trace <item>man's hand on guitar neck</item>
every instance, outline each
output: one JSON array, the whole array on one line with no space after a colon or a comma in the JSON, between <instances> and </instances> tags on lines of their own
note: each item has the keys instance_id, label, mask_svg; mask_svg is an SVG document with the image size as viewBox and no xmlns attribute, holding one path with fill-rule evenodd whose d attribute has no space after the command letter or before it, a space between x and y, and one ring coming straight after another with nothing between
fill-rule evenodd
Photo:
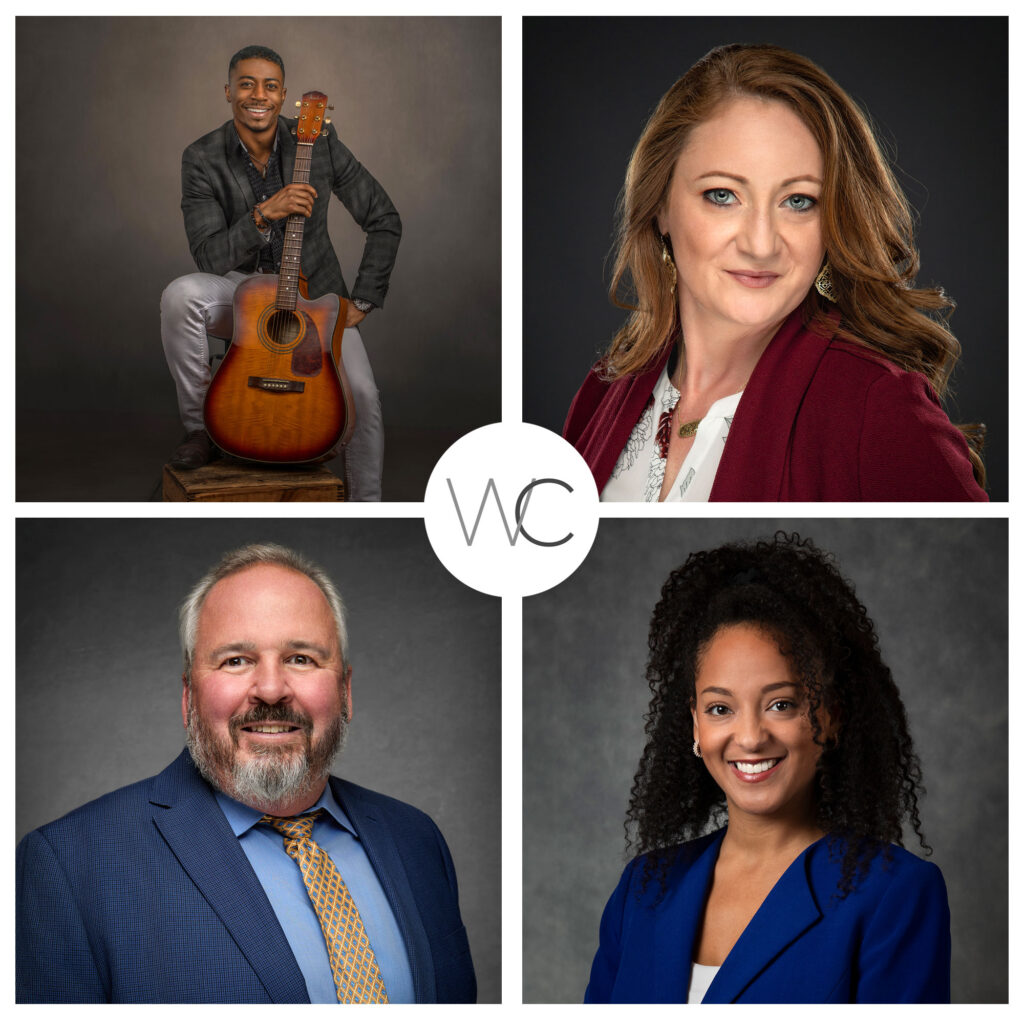
<instances>
[{"instance_id":1,"label":"man's hand on guitar neck","mask_svg":"<svg viewBox=\"0 0 1024 1024\"><path fill-rule=\"evenodd\" d=\"M293 214L299 214L306 217L311 216L314 201L317 195L316 190L309 184L293 183L285 186L267 200L258 204L258 210L265 221L273 221L288 217Z\"/></svg>"},{"instance_id":2,"label":"man's hand on guitar neck","mask_svg":"<svg viewBox=\"0 0 1024 1024\"><path fill-rule=\"evenodd\" d=\"M293 183L285 186L267 200L257 204L256 210L262 221L267 223L285 218L293 214L299 214L305 217L311 216L314 201L317 195L316 191L310 184ZM354 327L364 319L367 314L355 306L352 302L347 302L345 328ZM262 226L258 220L256 226Z\"/></svg>"}]
</instances>

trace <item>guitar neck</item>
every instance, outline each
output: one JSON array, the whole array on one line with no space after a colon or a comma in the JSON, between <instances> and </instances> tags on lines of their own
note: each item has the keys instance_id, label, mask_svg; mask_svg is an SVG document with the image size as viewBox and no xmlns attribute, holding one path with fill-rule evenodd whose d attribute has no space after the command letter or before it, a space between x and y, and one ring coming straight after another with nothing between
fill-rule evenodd
<instances>
[{"instance_id":1,"label":"guitar neck","mask_svg":"<svg viewBox=\"0 0 1024 1024\"><path fill-rule=\"evenodd\" d=\"M275 306L280 309L295 309L297 303L301 261L301 251L306 217L300 214L294 214L289 216L285 226L279 282ZM313 142L298 142L292 183L309 184L312 159Z\"/></svg>"}]
</instances>

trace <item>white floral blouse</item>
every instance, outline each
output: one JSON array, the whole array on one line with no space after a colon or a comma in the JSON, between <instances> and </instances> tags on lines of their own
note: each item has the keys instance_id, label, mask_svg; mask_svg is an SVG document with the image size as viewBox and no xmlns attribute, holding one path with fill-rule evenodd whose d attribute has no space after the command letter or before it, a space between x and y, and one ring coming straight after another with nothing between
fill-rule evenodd
<instances>
[{"instance_id":1,"label":"white floral blouse","mask_svg":"<svg viewBox=\"0 0 1024 1024\"><path fill-rule=\"evenodd\" d=\"M651 398L620 454L609 480L601 494L601 501L658 501L664 480L666 461L658 436L659 423L664 415L671 416L681 394L670 381L666 367L662 372L653 390ZM715 401L701 421L691 447L665 500L672 501L703 502L708 500L731 424L742 394L740 392Z\"/></svg>"}]
</instances>

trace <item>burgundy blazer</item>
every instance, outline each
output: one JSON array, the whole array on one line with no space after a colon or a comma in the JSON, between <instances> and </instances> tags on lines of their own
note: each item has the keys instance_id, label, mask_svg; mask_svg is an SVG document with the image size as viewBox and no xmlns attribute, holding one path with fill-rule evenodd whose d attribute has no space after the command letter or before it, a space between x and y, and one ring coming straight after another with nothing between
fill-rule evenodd
<instances>
[{"instance_id":1,"label":"burgundy blazer","mask_svg":"<svg viewBox=\"0 0 1024 1024\"><path fill-rule=\"evenodd\" d=\"M760 358L737 407L710 496L710 501L987 501L987 495L974 479L965 438L949 421L928 381L919 373L901 370L868 348L804 326L798 309L784 322ZM562 435L581 453L593 472L599 493L604 488L669 356L667 350L649 371L608 383L593 368L571 404Z\"/></svg>"}]
</instances>

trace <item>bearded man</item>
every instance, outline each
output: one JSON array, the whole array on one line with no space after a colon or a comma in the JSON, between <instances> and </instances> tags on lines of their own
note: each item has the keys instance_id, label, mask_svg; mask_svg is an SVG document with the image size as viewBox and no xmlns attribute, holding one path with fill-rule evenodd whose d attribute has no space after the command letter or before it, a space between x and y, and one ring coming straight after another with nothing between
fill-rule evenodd
<instances>
[{"instance_id":1,"label":"bearded man","mask_svg":"<svg viewBox=\"0 0 1024 1024\"><path fill-rule=\"evenodd\" d=\"M252 544L229 554L195 586L181 607L180 624L184 662L182 708L188 748L158 776L113 792L24 837L17 850L17 1000L28 1002L475 1002L476 987L450 853L434 822L410 806L329 775L330 766L343 744L353 705L344 608L336 588L322 570L287 548Z\"/></svg>"}]
</instances>

